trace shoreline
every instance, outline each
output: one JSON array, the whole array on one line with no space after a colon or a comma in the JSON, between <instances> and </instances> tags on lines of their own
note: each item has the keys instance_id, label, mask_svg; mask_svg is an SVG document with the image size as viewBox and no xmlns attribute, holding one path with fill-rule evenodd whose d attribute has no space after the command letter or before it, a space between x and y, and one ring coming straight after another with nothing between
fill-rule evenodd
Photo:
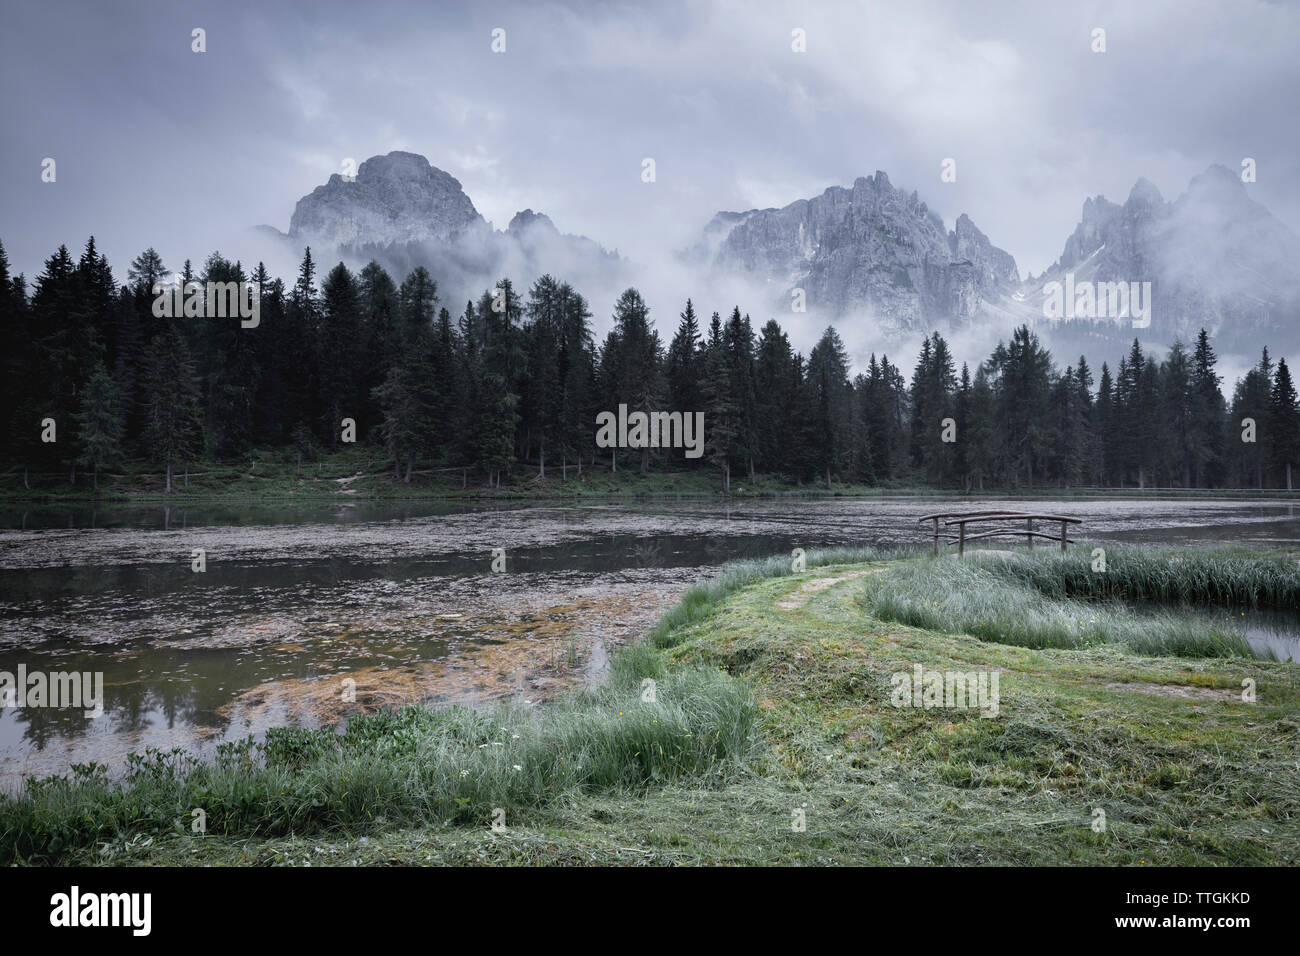
<instances>
[{"instance_id":1,"label":"shoreline","mask_svg":"<svg viewBox=\"0 0 1300 956\"><path fill-rule=\"evenodd\" d=\"M864 587L898 560L842 551L809 554L808 569L794 574L785 558L743 563L692 589L643 638L617 653L609 676L598 688L562 697L540 719L537 741L510 711L402 710L362 725L365 746L354 753L319 750L331 736L288 730L276 743L275 769L251 757L196 781L219 831L195 835L167 823L196 797L164 763L151 764L130 792L71 782L64 797L47 783L42 807L79 807L62 848L44 862L205 864L508 863L720 864L1293 865L1300 861L1300 784L1292 770L1300 759L1300 665L1236 657L1143 656L1114 645L1063 649L1005 644L882 620L863 604ZM894 676L918 672L997 673L1000 707L897 706ZM258 824L240 823L244 803L222 809L227 786L241 794L268 787ZM384 804L360 812L347 794L368 779ZM413 768L446 756L423 785L434 792L405 793ZM648 763L647 740L676 741ZM111 807L132 809L125 830L112 822ZM492 827L492 807L505 807L509 828ZM306 775L302 804L289 783ZM658 684L657 700L643 697L647 678ZM432 751L417 741L428 732L440 741ZM86 827L99 833L83 851ZM534 781L520 791L518 772ZM1244 680L1259 696L1243 697Z\"/></svg>"}]
</instances>

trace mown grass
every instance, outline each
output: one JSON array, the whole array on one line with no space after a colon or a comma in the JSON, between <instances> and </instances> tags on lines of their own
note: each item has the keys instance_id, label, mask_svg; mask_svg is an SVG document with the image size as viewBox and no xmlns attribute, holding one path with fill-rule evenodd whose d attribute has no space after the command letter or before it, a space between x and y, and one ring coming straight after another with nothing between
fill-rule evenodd
<instances>
[{"instance_id":1,"label":"mown grass","mask_svg":"<svg viewBox=\"0 0 1300 956\"><path fill-rule=\"evenodd\" d=\"M1300 567L1285 558L1221 549L1173 552L1131 547L1107 548L1104 571L1094 569L1094 560L1086 547L1071 554L1010 552L959 559L926 559L900 563L865 583L865 598L874 614L883 619L942 631L966 633L984 640L1037 648L1078 648L1111 644L1124 646L1136 653L1190 657L1258 657L1239 630L1208 609L1221 607L1290 610L1300 609Z\"/></svg>"},{"instance_id":2,"label":"mown grass","mask_svg":"<svg viewBox=\"0 0 1300 956\"><path fill-rule=\"evenodd\" d=\"M796 574L794 557L781 555L762 559L752 559L726 563L714 579L690 586L678 603L663 613L650 632L647 640L656 647L668 647L679 641L685 627L704 620L727 597L743 588L759 581ZM916 553L916 548L838 547L807 552L803 558L803 570L827 566L874 561Z\"/></svg>"}]
</instances>

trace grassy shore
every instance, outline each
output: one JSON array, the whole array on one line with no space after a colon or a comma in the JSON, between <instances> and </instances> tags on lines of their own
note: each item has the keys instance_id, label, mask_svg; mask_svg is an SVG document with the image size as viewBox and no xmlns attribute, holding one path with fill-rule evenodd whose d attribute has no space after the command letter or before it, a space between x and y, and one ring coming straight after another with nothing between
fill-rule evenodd
<instances>
[{"instance_id":1,"label":"grassy shore","mask_svg":"<svg viewBox=\"0 0 1300 956\"><path fill-rule=\"evenodd\" d=\"M609 681L538 716L509 711L405 711L353 721L345 734L281 731L260 748L228 748L217 765L193 769L161 754L140 760L128 780L110 782L94 769L39 785L23 798L0 800L0 858L6 862L217 864L702 864L1297 864L1300 852L1300 665L1247 658L1137 654L1123 644L1032 648L972 637L953 627L924 627L881 620L872 604L873 579L942 563L864 553L810 554L807 570L792 574L788 561L748 562L691 591L645 640L617 655ZM998 672L1000 704L996 718L968 709L892 706L893 675L912 673L918 664L928 671ZM206 811L207 833L191 832L193 809ZM1285 564L1253 578L1285 582ZM504 810L504 831L491 828L496 807ZM1169 559L1147 554L1152 571Z\"/></svg>"},{"instance_id":2,"label":"grassy shore","mask_svg":"<svg viewBox=\"0 0 1300 956\"><path fill-rule=\"evenodd\" d=\"M620 462L619 471L611 474L607 458L592 467L562 469L555 463L549 464L543 479L534 466L521 466L499 487L489 487L483 476L453 468L415 471L408 482L395 476L391 465L376 456L376 449L361 448L301 462L279 451L258 452L239 463L203 463L175 472L171 494L165 492L164 474L141 463L101 473L96 491L89 474L79 473L73 483L66 474L27 475L13 466L0 473L0 503L47 503L87 501L161 503L360 499L528 500L542 498L710 497L722 495L720 474L716 468L661 468L642 475L632 457ZM971 497L954 489L936 489L916 482L898 481L882 485L834 482L829 489L821 481L801 484L777 475L758 474L754 480L734 475L730 497ZM1041 487L1033 490L988 488L973 495L1034 499L1162 497L1171 498L1296 499L1300 493L1268 489L1114 489Z\"/></svg>"}]
</instances>

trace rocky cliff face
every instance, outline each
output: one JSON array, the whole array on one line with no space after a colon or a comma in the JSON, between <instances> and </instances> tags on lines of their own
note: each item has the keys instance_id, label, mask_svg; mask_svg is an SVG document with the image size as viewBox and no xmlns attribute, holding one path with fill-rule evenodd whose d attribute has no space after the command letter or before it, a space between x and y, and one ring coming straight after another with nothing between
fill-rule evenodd
<instances>
[{"instance_id":1,"label":"rocky cliff face","mask_svg":"<svg viewBox=\"0 0 1300 956\"><path fill-rule=\"evenodd\" d=\"M747 274L766 282L788 305L791 289L804 288L808 308L834 316L869 310L887 331L920 331L941 324L961 323L980 313L983 303L1007 296L1020 282L1013 257L993 245L965 214L959 218L952 232L945 232L942 220L916 196L893 187L884 171L856 180L851 188L832 187L813 199L796 201L784 208L720 213L710 222L693 254L718 271Z\"/></svg>"},{"instance_id":2,"label":"rocky cliff face","mask_svg":"<svg viewBox=\"0 0 1300 956\"><path fill-rule=\"evenodd\" d=\"M289 237L334 247L364 244L384 246L396 243L451 240L468 228L487 226L455 178L431 165L424 157L408 152L393 152L365 160L350 183L337 173L298 202L290 222Z\"/></svg>"},{"instance_id":3,"label":"rocky cliff face","mask_svg":"<svg viewBox=\"0 0 1300 956\"><path fill-rule=\"evenodd\" d=\"M1193 179L1184 195L1168 204L1153 184L1140 178L1122 206L1098 196L1085 201L1080 222L1066 242L1058 262L1023 290L1026 303L1042 303L1044 285L1072 275L1075 286L1083 282L1152 282L1151 327L1142 335L1165 341L1192 339L1202 327L1228 345L1248 346L1250 338L1265 334L1293 335L1300 320L1300 239L1247 194L1249 189L1232 170L1217 164Z\"/></svg>"},{"instance_id":4,"label":"rocky cliff face","mask_svg":"<svg viewBox=\"0 0 1300 956\"><path fill-rule=\"evenodd\" d=\"M1170 204L1149 181L1140 179L1122 205L1098 196L1084 201L1081 217L1056 263L1040 277L1020 283L1014 258L995 246L964 213L947 232L941 219L913 194L894 188L883 171L778 209L717 213L686 258L718 277L746 276L769 290L769 301L748 306L788 311L793 289L803 289L808 309L832 318L866 313L885 335L981 323L1000 335L1019 322L1043 322L1044 285L1053 282L1151 282L1151 326L1140 334L1155 341L1189 340L1204 326L1224 349L1253 351L1261 341L1300 346L1300 240L1252 198L1235 172L1216 165L1194 179L1185 193ZM432 270L448 303L474 297L504 275L523 287L547 271L592 294L639 281L627 262L588 239L561 233L547 216L529 209L518 213L503 232L484 221L456 179L413 153L396 152L366 160L352 183L337 175L298 202L287 237L299 248L310 243L322 261L335 254L359 266L374 257L399 277L418 264Z\"/></svg>"},{"instance_id":5,"label":"rocky cliff face","mask_svg":"<svg viewBox=\"0 0 1300 956\"><path fill-rule=\"evenodd\" d=\"M584 282L611 282L622 278L625 262L587 238L561 233L547 216L529 209L516 214L505 231L497 231L479 214L457 180L415 153L395 152L363 161L353 182L337 174L297 202L287 236L271 229L299 249L310 245L321 263L337 256L358 267L374 258L399 280L416 266L425 265L439 283L443 302L454 304L473 298L504 276L523 289L545 272L574 283L581 291Z\"/></svg>"}]
</instances>

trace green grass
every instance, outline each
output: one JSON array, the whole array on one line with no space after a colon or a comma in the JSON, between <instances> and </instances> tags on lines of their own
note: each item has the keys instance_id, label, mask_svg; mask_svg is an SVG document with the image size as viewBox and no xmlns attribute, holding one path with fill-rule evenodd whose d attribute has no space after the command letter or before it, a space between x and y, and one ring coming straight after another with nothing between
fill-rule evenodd
<instances>
[{"instance_id":1,"label":"green grass","mask_svg":"<svg viewBox=\"0 0 1300 956\"><path fill-rule=\"evenodd\" d=\"M690 587L677 604L663 614L648 635L649 642L658 647L668 647L680 640L686 626L706 619L728 595L758 581L794 574L794 556L774 556L764 559L751 559L726 563L714 579ZM889 556L912 553L914 548L838 547L807 552L804 557L804 569L880 560Z\"/></svg>"},{"instance_id":2,"label":"green grass","mask_svg":"<svg viewBox=\"0 0 1300 956\"><path fill-rule=\"evenodd\" d=\"M745 687L715 667L685 667L666 672L658 656L634 649L617 657L611 677L597 690L573 694L539 716L517 709L497 708L481 712L462 707L438 710L415 706L353 719L344 730L281 728L270 731L264 744L225 744L212 763L202 763L180 750L133 755L126 777L111 781L101 765L79 766L69 775L35 781L17 798L0 797L0 862L43 862L118 839L161 836L190 830L196 808L204 812L208 834L259 837L440 821L450 826L488 819L500 807L510 822L525 820L537 809L576 793L616 789L629 793L691 775L725 775L752 750L753 699ZM656 681L653 703L642 699L645 679Z\"/></svg>"},{"instance_id":3,"label":"green grass","mask_svg":"<svg viewBox=\"0 0 1300 956\"><path fill-rule=\"evenodd\" d=\"M1095 570L1088 547L1069 553L1003 553L959 559L926 559L899 563L864 584L865 598L874 614L882 619L937 630L965 633L984 640L1037 648L1078 648L1111 644L1123 646L1136 653L1196 657L1256 656L1242 634L1209 607L1288 609L1300 608L1300 569L1294 561L1224 549L1170 552L1128 547L1108 547L1105 571Z\"/></svg>"},{"instance_id":4,"label":"green grass","mask_svg":"<svg viewBox=\"0 0 1300 956\"><path fill-rule=\"evenodd\" d=\"M361 445L299 463L293 450L260 449L238 462L198 462L191 464L187 477L181 469L174 473L172 494L165 494L164 472L149 462L132 462L100 473L98 493L93 491L89 473L79 473L74 485L66 472L28 474L26 487L22 468L12 466L0 472L0 501L181 501L287 499L337 499L344 493L352 499L464 499L609 498L675 496L704 497L721 495L721 472L713 467L683 467L680 459L661 463L643 475L636 460L626 455L612 474L607 456L580 471L571 463L566 475L557 462L549 462L545 479L539 478L536 464L518 464L498 488L488 487L484 473L452 467L416 469L409 483L398 479L381 449ZM758 475L754 480L734 479L731 494L736 497L817 497L850 495L931 494L920 484L900 481L880 488L837 482L831 491L817 483L800 485L779 475Z\"/></svg>"},{"instance_id":5,"label":"green grass","mask_svg":"<svg viewBox=\"0 0 1300 956\"><path fill-rule=\"evenodd\" d=\"M606 685L565 699L545 713L407 710L353 722L342 739L300 730L273 735L263 750L231 748L204 773L152 755L129 780L49 782L0 807L4 847L42 838L47 849L23 853L22 860L59 863L249 865L359 864L670 865L716 864L1297 865L1300 854L1300 665L1243 658L1143 656L1115 644L1078 648L1029 648L881 620L862 598L862 583L899 565L809 553L807 571L790 574L788 558L730 568L649 640L621 651ZM919 665L931 670L998 670L1000 714L989 720L974 710L892 707L891 677ZM189 830L194 805L208 809L208 833ZM640 703L641 680L657 680L657 704ZM491 807L506 808L506 830L491 829ZM807 818L803 833L790 827L795 809ZM1106 829L1094 830L1097 809L1105 812ZM1245 701L1243 681L1257 692Z\"/></svg>"},{"instance_id":6,"label":"green grass","mask_svg":"<svg viewBox=\"0 0 1300 956\"><path fill-rule=\"evenodd\" d=\"M354 446L299 462L294 449L266 448L250 451L241 461L199 461L175 471L173 493L164 494L164 474L156 463L135 460L100 472L98 493L94 491L90 474L79 471L74 485L66 472L27 473L25 486L23 468L12 464L0 471L0 502L153 501L229 501L337 499L345 493L339 479L347 479L346 496L351 499L477 499L528 500L540 498L721 497L721 472L715 467L684 467L681 458L657 463L643 475L635 458L623 456L617 473L610 473L608 457L584 465L581 475L571 464L566 479L557 462L548 462L546 478L540 480L535 463L517 464L499 488L487 487L485 474L453 467L421 467L414 472L410 483L396 479L390 462L380 447ZM915 475L872 485L851 481L835 481L829 490L821 481L800 484L781 474L758 474L752 482L746 475L733 478L730 496L743 498L912 497L964 499L970 496L953 489L935 489ZM1023 500L1169 498L1296 499L1295 493L1271 489L1148 489L1046 488L1032 491L991 487L981 495Z\"/></svg>"}]
</instances>

